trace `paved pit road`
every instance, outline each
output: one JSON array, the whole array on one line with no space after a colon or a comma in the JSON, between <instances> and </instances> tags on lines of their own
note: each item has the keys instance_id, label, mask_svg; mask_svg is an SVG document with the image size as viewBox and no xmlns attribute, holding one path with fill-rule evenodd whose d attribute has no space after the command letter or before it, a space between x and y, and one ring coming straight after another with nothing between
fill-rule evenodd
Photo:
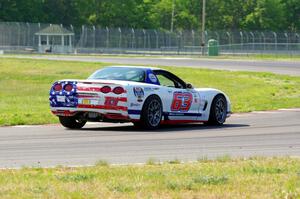
<instances>
[{"instance_id":1,"label":"paved pit road","mask_svg":"<svg viewBox=\"0 0 300 199\"><path fill-rule=\"evenodd\" d=\"M67 165L73 166L78 165L90 165L99 160L105 160L111 163L121 164L128 163L144 163L150 158L154 158L161 161L171 160L177 158L183 161L192 161L204 157L211 158L224 155L237 156L250 156L259 155L266 156L283 155L300 156L300 109L292 109L290 110L285 110L236 114L229 118L225 125L221 127L208 127L198 124L181 125L173 127L167 126L155 131L143 131L135 128L130 124L110 124L96 123L88 124L83 130L67 130L58 125L30 126L4 127L0 127L0 167L44 166Z\"/></svg>"}]
</instances>

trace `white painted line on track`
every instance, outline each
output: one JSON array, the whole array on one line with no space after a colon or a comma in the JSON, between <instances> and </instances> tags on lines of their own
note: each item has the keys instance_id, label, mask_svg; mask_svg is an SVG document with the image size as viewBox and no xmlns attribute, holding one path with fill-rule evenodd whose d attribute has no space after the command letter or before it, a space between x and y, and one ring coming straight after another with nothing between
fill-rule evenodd
<instances>
[{"instance_id":1,"label":"white painted line on track","mask_svg":"<svg viewBox=\"0 0 300 199\"><path fill-rule=\"evenodd\" d=\"M290 109L277 109L280 111L300 111L300 108L292 108Z\"/></svg>"}]
</instances>

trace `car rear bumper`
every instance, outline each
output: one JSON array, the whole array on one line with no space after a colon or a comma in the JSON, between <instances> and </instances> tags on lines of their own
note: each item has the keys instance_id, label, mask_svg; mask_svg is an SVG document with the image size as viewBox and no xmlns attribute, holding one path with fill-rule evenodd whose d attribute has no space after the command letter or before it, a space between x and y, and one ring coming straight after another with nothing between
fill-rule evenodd
<instances>
[{"instance_id":1,"label":"car rear bumper","mask_svg":"<svg viewBox=\"0 0 300 199\"><path fill-rule=\"evenodd\" d=\"M101 121L107 119L125 121L129 121L130 119L127 110L126 110L122 108L120 109L115 107L114 109L110 109L90 108L78 108L60 107L51 107L51 111L54 115L59 116L65 116L69 117L74 116L83 117L88 120L95 120L97 117L97 120ZM90 117L90 115L95 115L95 117Z\"/></svg>"}]
</instances>

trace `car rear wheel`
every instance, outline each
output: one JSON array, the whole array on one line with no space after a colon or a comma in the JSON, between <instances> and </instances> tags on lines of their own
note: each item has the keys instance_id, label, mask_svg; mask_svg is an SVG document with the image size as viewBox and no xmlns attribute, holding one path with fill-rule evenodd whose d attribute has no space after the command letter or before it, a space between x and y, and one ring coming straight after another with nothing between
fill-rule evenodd
<instances>
[{"instance_id":1,"label":"car rear wheel","mask_svg":"<svg viewBox=\"0 0 300 199\"><path fill-rule=\"evenodd\" d=\"M60 116L59 119L60 123L65 127L71 129L79 129L83 127L86 123L86 121L82 120L80 120L74 117L70 117Z\"/></svg>"},{"instance_id":2,"label":"car rear wheel","mask_svg":"<svg viewBox=\"0 0 300 199\"><path fill-rule=\"evenodd\" d=\"M222 95L219 94L214 98L211 106L209 120L206 124L213 125L221 125L226 121L227 113L227 103L226 98Z\"/></svg>"},{"instance_id":3,"label":"car rear wheel","mask_svg":"<svg viewBox=\"0 0 300 199\"><path fill-rule=\"evenodd\" d=\"M141 115L141 123L140 123L143 128L150 129L154 129L158 128L161 122L162 116L162 104L160 98L157 96L153 95L149 97L148 97L144 104Z\"/></svg>"}]
</instances>

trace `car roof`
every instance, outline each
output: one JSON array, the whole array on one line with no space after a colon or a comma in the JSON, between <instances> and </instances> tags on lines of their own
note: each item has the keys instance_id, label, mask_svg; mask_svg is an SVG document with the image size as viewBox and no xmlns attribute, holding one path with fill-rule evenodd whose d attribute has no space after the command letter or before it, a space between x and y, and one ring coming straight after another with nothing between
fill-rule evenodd
<instances>
[{"instance_id":1,"label":"car roof","mask_svg":"<svg viewBox=\"0 0 300 199\"><path fill-rule=\"evenodd\" d=\"M119 68L117 67L122 68L138 68L146 70L148 69L153 70L163 70L163 69L155 67L143 66L137 66L127 65L129 66L125 65L118 65L114 66L108 66L104 68Z\"/></svg>"}]
</instances>

